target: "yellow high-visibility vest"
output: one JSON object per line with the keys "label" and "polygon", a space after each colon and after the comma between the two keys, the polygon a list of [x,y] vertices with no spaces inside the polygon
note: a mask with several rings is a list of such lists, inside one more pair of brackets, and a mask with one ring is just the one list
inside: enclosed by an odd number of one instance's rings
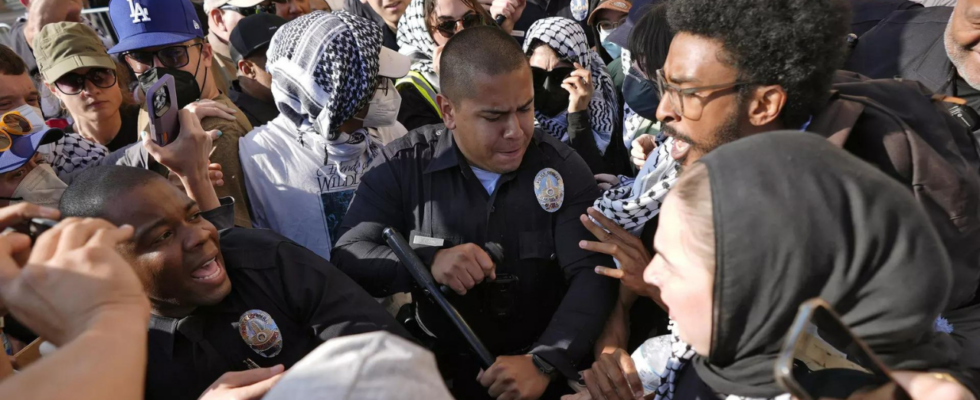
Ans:
{"label": "yellow high-visibility vest", "polygon": [[421,93],[436,112],[441,119],[443,115],[436,101],[436,97],[438,93],[424,76],[418,72],[413,70],[409,71],[408,75],[396,81],[396,89],[401,91],[404,86],[410,85],[414,87]]}

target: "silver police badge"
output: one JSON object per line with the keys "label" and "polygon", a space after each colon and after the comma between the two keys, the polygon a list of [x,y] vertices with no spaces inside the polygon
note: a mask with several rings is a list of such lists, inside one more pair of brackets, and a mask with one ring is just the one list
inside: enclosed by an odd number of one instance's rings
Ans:
{"label": "silver police badge", "polygon": [[550,213],[554,213],[560,209],[563,203],[564,197],[564,184],[561,175],[555,170],[551,168],[545,168],[538,172],[534,181],[534,189],[536,197],[539,203],[544,210]]}
{"label": "silver police badge", "polygon": [[255,352],[264,357],[269,358],[277,356],[282,349],[282,335],[276,323],[268,313],[262,310],[254,309],[246,312],[240,317],[239,324],[239,331],[242,338]]}

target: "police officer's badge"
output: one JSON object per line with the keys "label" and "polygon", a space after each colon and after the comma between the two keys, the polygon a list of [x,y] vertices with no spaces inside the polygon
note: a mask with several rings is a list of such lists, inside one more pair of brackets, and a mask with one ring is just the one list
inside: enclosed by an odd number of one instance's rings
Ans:
{"label": "police officer's badge", "polygon": [[536,197],[539,203],[544,210],[550,213],[554,213],[560,209],[563,203],[564,197],[564,184],[561,175],[555,170],[551,168],[545,168],[538,172],[534,181],[534,189]]}
{"label": "police officer's badge", "polygon": [[264,357],[269,358],[277,356],[282,349],[282,336],[277,324],[267,312],[256,309],[246,311],[240,318],[239,323],[239,331],[243,339],[255,352]]}

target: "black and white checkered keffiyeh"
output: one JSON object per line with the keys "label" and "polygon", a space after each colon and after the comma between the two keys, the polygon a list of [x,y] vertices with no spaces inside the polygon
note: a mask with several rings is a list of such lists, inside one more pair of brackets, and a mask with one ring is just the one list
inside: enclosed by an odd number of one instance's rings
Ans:
{"label": "black and white checkered keffiyeh", "polygon": [[[525,36],[524,47],[525,54],[530,55],[529,51],[536,41],[543,42],[553,49],[561,59],[576,62],[590,70],[594,89],[594,93],[589,105],[589,116],[594,136],[601,152],[604,152],[610,141],[616,119],[619,115],[617,111],[618,103],[613,83],[600,56],[589,48],[586,35],[580,24],[570,19],[559,17],[550,17],[539,20],[532,25]],[[567,142],[567,111],[564,111],[552,119],[536,111],[536,125],[555,137]]]}
{"label": "black and white checkered keffiyeh", "polygon": [[86,169],[106,157],[109,153],[108,149],[102,145],[84,138],[77,133],[66,133],[63,137],[54,143],[39,147],[38,152],[42,154],[45,161],[52,166],[58,176],[62,178],[73,173]]}
{"label": "black and white checkered keffiyeh", "polygon": [[368,20],[343,11],[330,13],[315,11],[282,26],[272,39],[268,53],[268,71],[273,77],[272,90],[279,111],[296,125],[301,133],[313,133],[326,137],[329,142],[347,142],[338,127],[352,117],[369,102],[378,83],[379,54],[382,43],[382,33],[376,24]]}
{"label": "black and white checkered keffiyeh", "polygon": [[664,138],[649,157],[634,181],[624,177],[620,177],[622,183],[604,192],[601,197],[596,200],[593,207],[605,216],[627,230],[637,235],[648,221],[659,214],[660,208],[664,199],[670,190],[675,186],[679,176],[681,168],[679,163],[673,159],[670,153],[674,138]]}
{"label": "black and white checkered keffiyeh", "polygon": [[437,45],[432,38],[425,21],[424,6],[424,0],[411,0],[405,13],[399,21],[397,31],[397,40],[399,47],[399,52],[409,57],[412,61],[411,70],[421,73],[438,91],[439,84],[435,69],[433,59]]}

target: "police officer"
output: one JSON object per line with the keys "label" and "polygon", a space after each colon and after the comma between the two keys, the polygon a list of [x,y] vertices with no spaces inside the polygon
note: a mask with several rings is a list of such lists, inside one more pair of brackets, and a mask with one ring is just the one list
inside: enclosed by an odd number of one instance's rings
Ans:
{"label": "police officer", "polygon": [[[581,250],[578,243],[594,238],[577,219],[600,194],[592,174],[581,157],[557,139],[534,129],[532,74],[524,55],[514,40],[496,27],[477,27],[458,32],[445,46],[440,65],[441,95],[437,98],[446,124],[423,127],[388,145],[363,178],[340,230],[341,237],[331,257],[339,267],[376,297],[412,290],[412,278],[381,237],[384,228],[390,226],[408,235],[408,240],[438,282],[451,288],[450,300],[492,353],[498,356],[494,365],[481,374],[477,358],[469,356],[464,340],[438,309],[416,291],[416,313],[419,326],[435,341],[434,350],[455,397],[469,399],[490,398],[519,399],[557,398],[566,379],[578,379],[578,369],[588,357],[616,298],[617,284],[593,273],[596,265],[612,265],[610,257]],[[498,248],[495,261],[484,247]]]}
{"label": "police officer", "polygon": [[[131,225],[136,229],[132,239],[117,248],[139,275],[151,305],[145,394],[147,399],[197,399],[213,382],[227,372],[282,366],[288,369],[325,341],[338,336],[383,330],[411,337],[373,298],[323,258],[269,230],[234,228],[234,205],[227,196],[220,204],[206,175],[210,142],[195,144],[188,140],[198,136],[183,130],[176,141],[163,147],[146,144],[152,157],[179,175],[188,195],[157,173],[144,169],[110,166],[91,168],[78,175],[66,191],[60,205],[64,217],[101,217],[119,225]],[[181,129],[195,125],[198,133],[204,134],[194,116],[186,110],[181,111]],[[196,154],[196,164],[182,163]]]}

